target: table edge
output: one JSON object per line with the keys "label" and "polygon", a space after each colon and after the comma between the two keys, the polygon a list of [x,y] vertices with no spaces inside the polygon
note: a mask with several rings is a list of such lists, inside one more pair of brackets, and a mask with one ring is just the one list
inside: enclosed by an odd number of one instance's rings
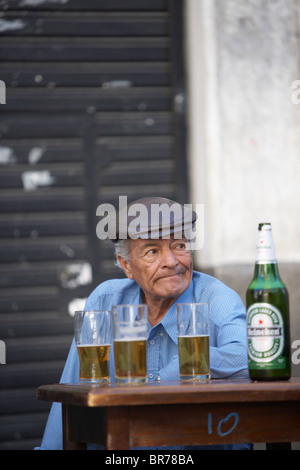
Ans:
{"label": "table edge", "polygon": [[300,379],[294,378],[287,381],[261,382],[253,382],[249,380],[221,380],[213,379],[210,383],[200,384],[181,384],[177,382],[155,382],[139,386],[123,386],[107,385],[93,386],[85,384],[52,384],[40,386],[37,390],[37,399],[53,402],[57,402],[79,406],[97,407],[118,406],[136,406],[141,405],[213,403],[246,402],[263,402],[300,401]]}

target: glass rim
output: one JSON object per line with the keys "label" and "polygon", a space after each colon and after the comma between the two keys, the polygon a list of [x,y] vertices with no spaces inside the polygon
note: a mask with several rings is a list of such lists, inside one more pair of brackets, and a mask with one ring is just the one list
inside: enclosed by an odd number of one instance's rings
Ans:
{"label": "glass rim", "polygon": [[185,305],[183,306],[190,305],[208,305],[211,303],[209,302],[187,302],[185,303],[178,303],[175,305]]}
{"label": "glass rim", "polygon": [[196,306],[207,306],[207,309],[210,310],[210,302],[196,302],[192,303],[177,303],[176,306],[178,312],[181,307]]}
{"label": "glass rim", "polygon": [[111,313],[111,310],[105,309],[103,310],[76,310],[74,313],[74,317],[76,314],[89,313]]}
{"label": "glass rim", "polygon": [[122,307],[147,307],[149,306],[145,303],[141,303],[143,304],[115,304],[111,307],[113,308]]}

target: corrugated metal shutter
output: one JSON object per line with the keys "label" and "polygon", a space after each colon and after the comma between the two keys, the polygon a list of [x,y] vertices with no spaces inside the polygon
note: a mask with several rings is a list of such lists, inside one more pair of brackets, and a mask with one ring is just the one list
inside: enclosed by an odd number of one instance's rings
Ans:
{"label": "corrugated metal shutter", "polygon": [[59,380],[72,337],[73,323],[68,311],[74,299],[86,297],[97,284],[105,279],[123,275],[113,266],[111,243],[99,242],[96,236],[96,207],[103,202],[118,204],[118,195],[127,195],[128,201],[147,195],[161,195],[187,202],[186,164],[184,138],[184,95],[181,26],[181,0],[87,0],[57,1],[1,0],[0,35],[1,78],[7,86],[7,103],[0,106],[0,339],[6,342],[6,365],[0,365],[0,449],[29,449],[39,444],[49,409],[48,404],[35,401],[36,386]]}

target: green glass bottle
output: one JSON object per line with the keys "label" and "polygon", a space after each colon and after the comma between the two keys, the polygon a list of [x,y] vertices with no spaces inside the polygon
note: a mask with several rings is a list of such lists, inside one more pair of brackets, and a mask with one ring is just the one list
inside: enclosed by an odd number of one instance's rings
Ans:
{"label": "green glass bottle", "polygon": [[250,378],[254,380],[288,380],[291,374],[290,343],[289,306],[288,292],[279,275],[272,235],[272,228],[270,223],[260,223],[258,229],[258,236],[254,276],[247,290],[246,296],[247,316],[248,363]]}

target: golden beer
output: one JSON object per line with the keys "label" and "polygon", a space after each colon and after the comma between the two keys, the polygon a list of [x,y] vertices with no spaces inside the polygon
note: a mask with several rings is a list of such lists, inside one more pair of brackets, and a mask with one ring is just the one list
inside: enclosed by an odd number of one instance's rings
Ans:
{"label": "golden beer", "polygon": [[95,382],[110,382],[109,362],[110,344],[106,344],[102,345],[78,345],[77,348],[79,358],[80,366],[80,381]]}
{"label": "golden beer", "polygon": [[179,365],[180,369],[180,377],[183,379],[192,379],[195,377],[204,376],[200,378],[209,378],[210,369],[209,366],[209,335],[199,335],[195,336],[178,336]]}
{"label": "golden beer", "polygon": [[140,339],[126,340],[122,339],[120,340],[114,340],[115,377],[117,383],[147,383],[147,366],[146,343],[146,339]]}

